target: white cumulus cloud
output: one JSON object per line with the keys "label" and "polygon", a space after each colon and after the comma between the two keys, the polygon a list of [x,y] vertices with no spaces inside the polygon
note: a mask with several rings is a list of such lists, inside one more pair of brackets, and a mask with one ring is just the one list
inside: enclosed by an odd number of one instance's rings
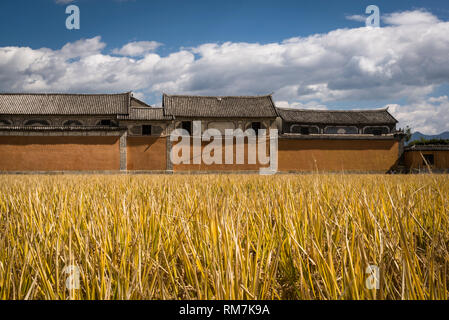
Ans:
{"label": "white cumulus cloud", "polygon": [[388,14],[382,17],[382,19],[385,23],[393,25],[407,25],[430,24],[434,24],[439,22],[439,19],[431,13],[424,10],[417,10],[413,11],[408,11]]}
{"label": "white cumulus cloud", "polygon": [[346,15],[346,17],[344,17],[348,20],[360,22],[365,22],[368,16],[358,15]]}
{"label": "white cumulus cloud", "polygon": [[324,34],[317,34],[306,37],[298,37],[268,44],[235,42],[207,43],[191,48],[182,48],[166,56],[159,55],[154,51],[161,45],[153,41],[131,42],[106,54],[106,44],[98,37],[69,43],[57,50],[45,48],[36,49],[25,47],[0,47],[0,92],[119,92],[131,90],[139,92],[140,96],[159,100],[161,92],[216,95],[239,95],[275,93],[274,99],[284,106],[307,108],[313,107],[322,108],[335,102],[350,101],[396,101],[404,99],[408,102],[391,110],[405,122],[416,122],[418,127],[425,129],[429,132],[447,130],[448,126],[439,110],[447,110],[447,103],[434,101],[428,98],[439,86],[449,83],[449,22],[439,20],[429,12],[418,10],[387,15],[388,27],[370,28],[337,29]]}
{"label": "white cumulus cloud", "polygon": [[132,57],[142,56],[146,54],[155,51],[158,47],[162,46],[160,45],[162,44],[155,41],[140,41],[138,42],[131,42],[123,46],[122,48],[118,49],[114,49],[113,52],[115,54],[125,56],[134,56]]}
{"label": "white cumulus cloud", "polygon": [[400,121],[399,125],[404,128],[407,125],[411,127],[413,131],[419,131],[426,134],[437,134],[449,130],[449,101],[448,96],[441,96],[439,97],[432,97],[407,105],[401,105],[395,104],[389,106],[389,111]]}

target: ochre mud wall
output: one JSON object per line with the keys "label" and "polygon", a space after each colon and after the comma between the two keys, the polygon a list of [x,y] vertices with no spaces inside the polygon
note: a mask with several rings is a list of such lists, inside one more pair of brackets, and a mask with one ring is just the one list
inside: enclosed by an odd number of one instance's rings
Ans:
{"label": "ochre mud wall", "polygon": [[409,169],[426,169],[427,167],[424,162],[423,157],[425,155],[434,155],[434,164],[431,169],[449,170],[449,151],[405,151],[404,156],[404,160],[405,166]]}
{"label": "ochre mud wall", "polygon": [[166,137],[128,137],[127,142],[127,169],[133,171],[157,171],[166,170],[167,166]]}
{"label": "ochre mud wall", "polygon": [[0,171],[100,171],[119,170],[120,166],[119,137],[80,136],[3,136],[0,139]]}
{"label": "ochre mud wall", "polygon": [[[257,156],[256,159],[256,164],[248,164],[248,146],[247,139],[245,139],[244,148],[244,164],[237,164],[237,144],[235,140],[233,146],[233,164],[225,164],[225,149],[226,149],[224,140],[222,143],[221,149],[222,157],[222,164],[212,164],[208,165],[201,161],[201,164],[193,164],[193,142],[191,143],[190,152],[190,164],[173,164],[173,172],[194,171],[250,171],[259,171],[259,169],[263,167],[267,167],[270,165],[260,165]],[[202,142],[202,151],[211,142]],[[269,156],[269,139],[266,143],[267,150],[266,155]]]}
{"label": "ochre mud wall", "polygon": [[[120,171],[120,160],[119,137],[91,136],[82,136],[78,137],[70,136],[59,137],[45,136],[2,136],[0,140],[0,171]],[[278,172],[348,171],[363,172],[386,172],[394,166],[398,160],[399,142],[395,140],[321,140],[287,139],[279,138],[278,165]],[[166,137],[127,137],[127,169],[131,171],[162,171],[167,170],[167,150]],[[197,171],[256,171],[268,165],[248,164],[248,146],[245,142],[245,156],[244,164],[236,164],[236,144],[233,148],[233,164],[225,164],[225,146],[223,142],[222,149],[222,164],[193,164],[193,146],[190,147],[191,159],[191,164],[174,164],[172,169],[176,172]],[[449,168],[449,151],[435,151],[435,166],[442,168]],[[418,152],[405,152],[405,162],[408,167],[413,168],[422,164],[422,159]],[[202,148],[209,144],[203,141]]]}
{"label": "ochre mud wall", "polygon": [[278,170],[282,172],[291,172],[296,171],[311,172],[315,171],[322,172],[330,171],[335,172],[341,171],[356,172],[386,172],[394,166],[398,159],[399,151],[399,142],[396,140],[318,140],[293,139],[285,139],[279,138],[279,166]]}

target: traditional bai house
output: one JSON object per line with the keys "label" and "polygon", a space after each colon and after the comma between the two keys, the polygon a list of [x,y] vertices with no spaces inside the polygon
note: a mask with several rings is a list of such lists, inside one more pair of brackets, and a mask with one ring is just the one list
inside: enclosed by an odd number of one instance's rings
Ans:
{"label": "traditional bai house", "polygon": [[435,144],[430,144],[426,145],[414,145],[406,147],[404,152],[403,163],[409,172],[429,172],[429,170],[433,172],[449,172],[449,145]]}
{"label": "traditional bai house", "polygon": [[[161,108],[155,108],[134,97],[131,92],[116,94],[0,94],[0,172],[137,172],[227,171],[246,172],[258,172],[261,166],[248,163],[248,151],[243,164],[237,162],[208,165],[194,159],[190,164],[174,165],[170,157],[174,143],[170,138],[175,129],[184,129],[189,136],[194,133],[194,123],[200,123],[199,134],[209,129],[215,129],[222,133],[227,129],[246,131],[251,128],[257,131],[264,129],[270,133],[279,130],[277,154],[278,172],[387,172],[395,167],[403,152],[403,133],[396,129],[397,120],[386,109],[341,111],[288,109],[276,108],[271,95],[255,96],[200,96],[163,94]],[[201,149],[206,146],[201,141]]]}
{"label": "traditional bai house", "polygon": [[5,172],[50,171],[89,172],[125,171],[129,169],[140,168],[164,171],[167,165],[166,144],[167,129],[173,117],[165,114],[162,108],[152,108],[134,97],[131,92],[117,94],[0,94],[0,171]]}
{"label": "traditional bai house", "polygon": [[332,171],[345,172],[387,172],[394,169],[403,152],[403,133],[396,130],[397,121],[386,109],[370,110],[307,110],[276,108],[280,119],[279,123],[281,134],[279,138],[279,170],[284,172],[311,171],[326,172]]}

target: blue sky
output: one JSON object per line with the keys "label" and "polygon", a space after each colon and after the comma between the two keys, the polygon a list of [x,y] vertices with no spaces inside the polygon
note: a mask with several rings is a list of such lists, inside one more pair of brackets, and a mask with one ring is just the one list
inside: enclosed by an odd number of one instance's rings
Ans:
{"label": "blue sky", "polygon": [[224,1],[202,0],[79,0],[70,2],[79,6],[82,14],[82,26],[80,30],[66,30],[65,25],[65,9],[68,4],[60,3],[54,0],[2,0],[0,6],[0,29],[2,33],[0,40],[0,46],[29,46],[33,48],[46,47],[56,49],[68,42],[100,35],[110,48],[119,47],[131,41],[152,40],[164,43],[161,53],[166,54],[177,50],[181,47],[198,45],[211,42],[251,42],[268,43],[299,36],[306,36],[346,27],[358,27],[362,23],[345,19],[346,15],[363,14],[369,4],[377,4],[383,13],[425,8],[443,20],[449,20],[449,1],[434,0],[408,1],[401,0],[389,1],[340,1],[318,0],[299,1],[285,0],[230,0]]}
{"label": "blue sky", "polygon": [[[275,99],[281,107],[315,108],[375,108],[389,106],[403,125],[408,124],[418,130],[435,133],[449,129],[449,92],[448,41],[449,1],[420,1],[260,1],[90,0],[65,1],[61,0],[1,0],[0,8],[0,92],[115,92],[132,90],[139,97],[152,104],[159,104],[161,92],[221,95],[274,93]],[[381,30],[367,31],[364,26],[365,8],[372,4],[378,5],[382,14]],[[67,30],[65,9],[70,3],[79,6],[81,13],[81,30]],[[360,19],[347,17],[359,14]]]}

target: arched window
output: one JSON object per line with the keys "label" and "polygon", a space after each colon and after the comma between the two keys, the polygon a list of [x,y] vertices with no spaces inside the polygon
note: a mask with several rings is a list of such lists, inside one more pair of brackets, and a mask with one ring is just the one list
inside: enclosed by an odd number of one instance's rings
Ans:
{"label": "arched window", "polygon": [[0,126],[7,126],[11,125],[11,121],[2,119],[0,119]]}
{"label": "arched window", "polygon": [[83,125],[80,121],[76,120],[70,120],[66,121],[62,124],[65,126],[81,126]]}
{"label": "arched window", "polygon": [[296,124],[293,124],[290,128],[290,133],[303,134],[301,135],[315,134],[319,134],[319,128],[315,126],[304,126]]}
{"label": "arched window", "polygon": [[117,123],[116,122],[109,119],[103,119],[105,120],[101,120],[97,122],[97,125],[100,126],[117,126]]}
{"label": "arched window", "polygon": [[364,128],[364,134],[380,135],[385,134],[391,133],[388,127],[379,127],[371,126],[373,127],[368,127]]}
{"label": "arched window", "polygon": [[357,127],[349,126],[329,126],[331,127],[326,127],[324,131],[326,135],[327,134],[358,134],[358,129]]}
{"label": "arched window", "polygon": [[46,120],[29,120],[25,122],[25,126],[48,126],[51,124]]}

